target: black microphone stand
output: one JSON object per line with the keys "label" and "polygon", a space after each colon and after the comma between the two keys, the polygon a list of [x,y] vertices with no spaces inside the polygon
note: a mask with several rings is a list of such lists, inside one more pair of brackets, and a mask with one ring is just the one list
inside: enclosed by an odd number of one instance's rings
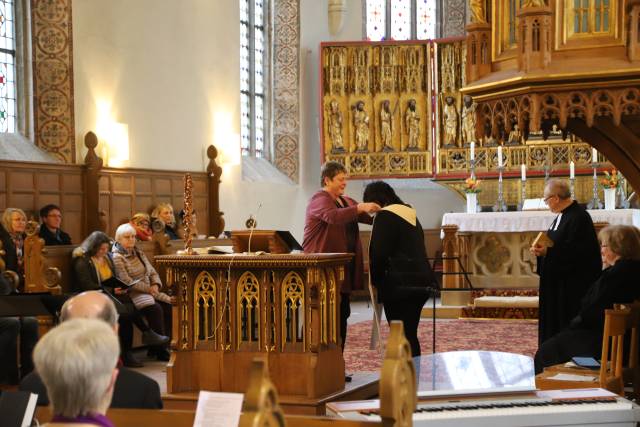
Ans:
{"label": "black microphone stand", "polygon": [[436,261],[451,260],[456,260],[460,270],[459,272],[442,272],[443,275],[463,275],[465,282],[469,287],[467,288],[452,288],[446,289],[435,286],[428,286],[427,289],[432,299],[432,354],[436,354],[436,297],[439,292],[467,292],[474,289],[474,288],[468,276],[473,273],[468,273],[460,261],[460,257],[435,257],[426,259],[429,261],[433,261],[432,272],[434,269]]}

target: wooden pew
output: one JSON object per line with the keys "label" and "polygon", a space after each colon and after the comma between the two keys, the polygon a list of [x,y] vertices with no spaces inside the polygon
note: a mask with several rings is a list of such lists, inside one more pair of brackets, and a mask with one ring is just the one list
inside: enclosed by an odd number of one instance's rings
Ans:
{"label": "wooden pew", "polygon": [[[383,422],[358,421],[316,416],[285,416],[278,402],[278,394],[269,378],[265,360],[255,359],[252,365],[248,390],[244,397],[243,408],[239,423],[239,427],[357,427],[412,427],[412,414],[416,407],[417,398],[414,366],[412,362],[410,348],[403,331],[402,322],[393,321],[380,380],[380,412]],[[110,409],[106,415],[117,427],[192,427],[195,417],[195,411],[166,410],[117,409]],[[48,407],[38,407],[36,417],[41,424],[50,420],[52,416]]]}

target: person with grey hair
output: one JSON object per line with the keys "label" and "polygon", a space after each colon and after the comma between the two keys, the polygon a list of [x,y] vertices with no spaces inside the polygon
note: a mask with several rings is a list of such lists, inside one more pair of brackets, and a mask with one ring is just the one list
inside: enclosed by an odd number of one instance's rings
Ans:
{"label": "person with grey hair", "polygon": [[51,424],[83,424],[105,426],[114,426],[105,415],[110,405],[118,372],[117,364],[120,350],[117,337],[113,329],[103,321],[96,319],[82,319],[78,318],[63,322],[44,336],[38,343],[34,351],[34,363],[50,397],[53,416]]}
{"label": "person with grey hair", "polygon": [[531,247],[530,252],[538,258],[537,266],[540,277],[539,294],[539,309],[538,336],[539,346],[565,328],[578,313],[581,301],[590,285],[598,278],[602,269],[599,244],[591,217],[587,211],[571,198],[570,188],[566,180],[550,179],[546,185],[544,191],[544,200],[551,212],[558,214],[545,234],[553,241],[553,246],[548,247],[538,244]]}
{"label": "person with grey hair", "polygon": [[[111,407],[118,408],[161,409],[163,405],[158,383],[149,377],[130,369],[121,367],[115,386]],[[66,301],[62,308],[60,317],[63,324],[74,319],[97,319],[103,321],[117,334],[119,328],[118,315],[116,308],[112,300],[102,292],[96,291],[88,291],[77,295]],[[38,372],[32,372],[20,382],[20,390],[28,391],[38,395],[38,405],[45,406],[49,404],[49,397],[41,378]]]}
{"label": "person with grey hair", "polygon": [[639,231],[636,227],[628,225],[610,225],[601,230],[599,234],[601,258],[605,268],[598,279],[589,288],[581,303],[580,311],[571,321],[568,327],[542,344],[536,354],[534,360],[536,373],[541,373],[545,367],[569,361],[574,356],[599,358],[602,351],[603,334],[605,318],[605,310],[613,308],[613,304],[629,304],[640,298],[640,287],[637,283],[637,279],[640,275],[640,240]]}
{"label": "person with grey hair", "polygon": [[[130,284],[128,294],[136,308],[146,319],[153,331],[160,335],[170,336],[171,330],[173,298],[161,291],[162,285],[160,277],[144,253],[136,247],[136,230],[130,223],[121,224],[117,229],[115,235],[116,242],[112,249],[117,278],[125,283]],[[150,348],[150,354],[162,361],[169,361],[170,354],[166,346],[158,345]]]}

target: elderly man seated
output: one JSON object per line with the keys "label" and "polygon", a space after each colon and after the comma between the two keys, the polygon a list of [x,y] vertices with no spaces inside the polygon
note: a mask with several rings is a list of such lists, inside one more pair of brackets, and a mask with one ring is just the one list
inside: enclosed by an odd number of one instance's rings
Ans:
{"label": "elderly man seated", "polygon": [[[149,377],[127,368],[121,367],[115,386],[111,407],[120,408],[161,409],[163,406],[158,383]],[[88,291],[77,295],[65,302],[61,312],[62,325],[71,319],[84,318],[98,319],[106,323],[117,335],[118,325],[118,316],[113,302],[104,294],[98,291]],[[21,381],[19,389],[38,394],[38,405],[49,405],[49,398],[38,372],[32,372]]]}
{"label": "elderly man seated", "polygon": [[34,351],[34,362],[37,370],[41,376],[51,400],[53,416],[50,426],[75,424],[94,425],[109,427],[114,425],[107,419],[105,414],[110,405],[118,372],[119,345],[117,334],[103,321],[95,319],[72,319],[51,330],[38,343]]}

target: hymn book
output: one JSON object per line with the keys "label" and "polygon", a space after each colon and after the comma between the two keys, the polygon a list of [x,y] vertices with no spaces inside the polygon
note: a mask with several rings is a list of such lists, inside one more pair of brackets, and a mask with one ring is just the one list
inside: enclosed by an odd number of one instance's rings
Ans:
{"label": "hymn book", "polygon": [[539,232],[532,244],[532,247],[539,246],[541,246],[547,248],[555,246],[554,245],[554,241],[549,238],[545,232]]}

